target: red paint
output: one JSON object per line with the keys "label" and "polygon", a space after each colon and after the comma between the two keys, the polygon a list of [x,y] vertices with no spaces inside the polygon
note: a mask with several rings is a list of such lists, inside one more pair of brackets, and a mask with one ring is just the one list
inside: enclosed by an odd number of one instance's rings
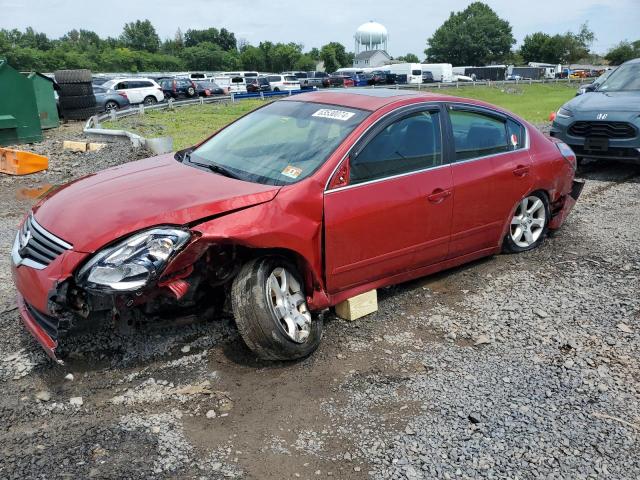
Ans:
{"label": "red paint", "polygon": [[[368,110],[372,112],[312,176],[290,186],[276,187],[235,180],[181,164],[168,155],[134,162],[83,178],[51,193],[35,209],[37,222],[74,246],[41,271],[22,266],[12,270],[17,288],[31,305],[46,313],[48,298],[57,283],[73,275],[87,256],[114,241],[145,228],[158,225],[190,225],[195,237],[164,271],[165,294],[184,295],[187,279],[182,274],[215,243],[227,243],[258,249],[278,249],[290,252],[303,272],[311,309],[322,309],[364,291],[415,278],[499,252],[518,200],[532,191],[544,191],[559,209],[549,228],[559,228],[575,201],[568,199],[575,169],[552,142],[530,125],[505,111],[478,101],[431,94],[409,93],[390,97],[357,95],[347,90],[313,92],[283,100],[317,102]],[[424,102],[458,102],[487,107],[512,116],[528,127],[529,148],[350,187],[348,155],[352,146],[369,127],[398,108]],[[25,324],[46,348],[53,348],[26,314]]]}

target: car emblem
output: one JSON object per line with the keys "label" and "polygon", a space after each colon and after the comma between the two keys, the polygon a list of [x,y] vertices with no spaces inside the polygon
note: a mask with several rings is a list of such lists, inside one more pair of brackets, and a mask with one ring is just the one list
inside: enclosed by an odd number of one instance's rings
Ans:
{"label": "car emblem", "polygon": [[604,120],[608,117],[608,113],[600,113],[596,115],[596,119],[599,120]]}

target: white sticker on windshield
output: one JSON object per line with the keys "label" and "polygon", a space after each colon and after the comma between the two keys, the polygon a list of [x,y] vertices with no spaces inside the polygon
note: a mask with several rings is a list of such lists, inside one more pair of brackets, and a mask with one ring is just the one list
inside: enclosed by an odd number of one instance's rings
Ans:
{"label": "white sticker on windshield", "polygon": [[311,115],[314,117],[326,118],[343,121],[347,121],[356,114],[353,112],[331,109],[320,109]]}

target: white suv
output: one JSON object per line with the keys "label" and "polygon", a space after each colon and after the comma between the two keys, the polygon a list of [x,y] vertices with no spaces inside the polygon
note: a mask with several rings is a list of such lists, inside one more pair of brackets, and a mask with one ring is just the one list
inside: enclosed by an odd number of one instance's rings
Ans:
{"label": "white suv", "polygon": [[298,90],[301,88],[299,79],[292,75],[268,75],[267,79],[271,85],[272,91],[281,91]]}
{"label": "white suv", "polygon": [[154,80],[147,78],[116,78],[103,84],[102,87],[110,90],[114,90],[118,93],[125,93],[131,104],[136,104],[143,103],[146,105],[152,105],[164,100],[164,94],[161,87]]}

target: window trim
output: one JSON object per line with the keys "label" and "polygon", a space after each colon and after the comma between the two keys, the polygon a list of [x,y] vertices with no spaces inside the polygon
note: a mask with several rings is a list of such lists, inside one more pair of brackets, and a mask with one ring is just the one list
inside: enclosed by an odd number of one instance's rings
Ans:
{"label": "window trim", "polygon": [[[356,139],[351,147],[334,168],[328,178],[325,184],[324,193],[327,194],[335,192],[390,180],[410,175],[414,175],[427,171],[447,167],[451,165],[451,143],[446,137],[448,117],[446,110],[446,104],[442,102],[422,102],[408,105],[386,113],[371,125]],[[411,171],[355,184],[351,184],[340,187],[329,189],[329,184],[339,168],[346,161],[353,155],[357,155],[371,139],[392,123],[412,114],[421,112],[426,110],[437,110],[439,114],[442,156],[442,163],[439,165]]]}
{"label": "window trim", "polygon": [[[515,153],[527,151],[530,149],[530,134],[527,126],[517,119],[507,114],[482,106],[460,102],[452,103],[445,103],[446,116],[445,120],[448,137],[449,148],[451,152],[450,165],[457,165],[488,158],[492,158]],[[525,134],[525,142],[523,147],[518,149],[478,156],[458,161],[455,160],[455,142],[449,112],[451,110],[466,111],[481,114],[498,119],[505,122],[506,128],[506,121],[510,120],[521,126]]]}

